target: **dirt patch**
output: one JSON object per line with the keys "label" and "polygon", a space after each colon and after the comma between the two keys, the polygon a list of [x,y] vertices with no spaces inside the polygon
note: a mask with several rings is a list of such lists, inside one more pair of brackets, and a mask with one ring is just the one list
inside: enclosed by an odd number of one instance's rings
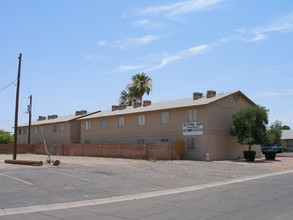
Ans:
{"label": "dirt patch", "polygon": [[256,158],[254,162],[250,162],[243,160],[245,159],[235,160],[217,161],[217,163],[235,163],[239,165],[249,166],[263,168],[276,171],[283,170],[288,170],[293,169],[293,158],[289,157],[276,157],[276,159],[274,160],[267,160],[263,157],[261,158]]}

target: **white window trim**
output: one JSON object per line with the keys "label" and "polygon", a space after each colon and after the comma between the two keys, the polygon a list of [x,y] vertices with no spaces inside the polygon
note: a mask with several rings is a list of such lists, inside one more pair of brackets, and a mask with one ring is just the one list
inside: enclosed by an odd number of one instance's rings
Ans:
{"label": "white window trim", "polygon": [[138,125],[141,126],[145,126],[145,115],[139,115],[138,118]]}
{"label": "white window trim", "polygon": [[85,121],[85,130],[91,130],[91,121]]}
{"label": "white window trim", "polygon": [[125,126],[125,117],[119,117],[118,120],[118,128],[124,128]]}
{"label": "white window trim", "polygon": [[188,122],[192,122],[197,121],[197,109],[190,109],[192,110],[187,110],[187,120]]}
{"label": "white window trim", "polygon": [[60,132],[64,132],[65,130],[65,125],[66,124],[62,123],[60,125]]}
{"label": "white window trim", "polygon": [[161,124],[169,124],[170,123],[169,116],[169,112],[162,112],[161,115]]}
{"label": "white window trim", "polygon": [[106,129],[107,127],[107,123],[106,119],[105,119],[101,120],[100,124],[101,122],[100,126],[102,129]]}

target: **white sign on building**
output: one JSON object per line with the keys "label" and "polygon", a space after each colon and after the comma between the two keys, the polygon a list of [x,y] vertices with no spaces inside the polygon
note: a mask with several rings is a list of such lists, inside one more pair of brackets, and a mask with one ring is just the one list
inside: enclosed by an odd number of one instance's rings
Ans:
{"label": "white sign on building", "polygon": [[182,127],[183,135],[203,135],[203,122],[199,121],[201,122],[187,122],[182,124]]}

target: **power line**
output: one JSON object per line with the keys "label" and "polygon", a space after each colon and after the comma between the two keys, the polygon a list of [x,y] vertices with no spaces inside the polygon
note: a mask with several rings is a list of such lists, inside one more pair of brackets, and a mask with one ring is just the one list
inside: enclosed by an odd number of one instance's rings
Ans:
{"label": "power line", "polygon": [[[9,119],[11,120],[4,121],[0,121],[0,124],[2,124],[14,121],[14,119]],[[20,115],[17,117],[22,117],[26,115],[28,113],[24,113]]]}
{"label": "power line", "polygon": [[14,84],[15,86],[15,81],[17,80],[15,80],[13,81],[7,85],[1,88],[0,91],[1,93],[3,91],[11,85]]}

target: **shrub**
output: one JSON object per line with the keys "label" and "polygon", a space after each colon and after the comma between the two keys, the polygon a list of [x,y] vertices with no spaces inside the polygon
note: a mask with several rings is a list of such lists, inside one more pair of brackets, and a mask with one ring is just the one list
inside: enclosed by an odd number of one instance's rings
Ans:
{"label": "shrub", "polygon": [[2,153],[7,154],[11,154],[13,153],[9,150],[6,150]]}
{"label": "shrub", "polygon": [[265,156],[266,160],[275,160],[276,154],[277,152],[274,150],[266,150],[265,152]]}
{"label": "shrub", "polygon": [[248,161],[254,161],[255,159],[256,151],[243,151],[244,157],[245,160]]}
{"label": "shrub", "polygon": [[290,149],[287,147],[283,147],[283,152],[290,152]]}

